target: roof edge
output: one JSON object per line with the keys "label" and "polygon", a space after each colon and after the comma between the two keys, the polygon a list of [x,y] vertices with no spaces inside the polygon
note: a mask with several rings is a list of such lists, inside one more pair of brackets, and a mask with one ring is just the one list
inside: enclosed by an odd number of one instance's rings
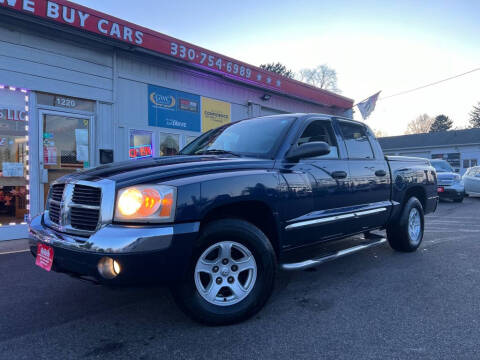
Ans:
{"label": "roof edge", "polygon": [[[190,66],[209,72],[217,73],[233,80],[263,89],[267,91],[272,91],[326,106],[347,110],[353,107],[354,100],[338,94],[274,73],[190,43],[95,10],[76,3],[64,0],[33,0],[31,7],[22,6],[22,1],[16,1],[13,6],[6,2],[0,4],[0,9],[8,10],[6,14],[14,12],[28,15],[25,19],[32,16],[42,19],[51,23],[56,23],[95,35],[100,39],[109,39],[127,46],[133,49],[137,48],[149,50]],[[68,22],[62,17],[64,7],[71,10],[65,13],[75,14],[73,19],[67,17]]]}

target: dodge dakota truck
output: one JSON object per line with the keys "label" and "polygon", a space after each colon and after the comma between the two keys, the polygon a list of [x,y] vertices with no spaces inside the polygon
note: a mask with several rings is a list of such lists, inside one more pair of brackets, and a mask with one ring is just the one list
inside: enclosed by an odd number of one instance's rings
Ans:
{"label": "dodge dakota truck", "polygon": [[[272,291],[277,270],[300,270],[388,242],[395,251],[413,252],[420,246],[424,230],[424,214],[435,211],[438,201],[436,172],[427,159],[385,156],[372,132],[365,124],[347,119],[319,114],[287,114],[248,119],[228,124],[203,134],[184,148],[179,155],[110,164],[63,177],[51,185],[45,212],[30,221],[30,247],[37,266],[106,285],[134,284],[151,282],[169,285],[179,306],[193,319],[211,325],[231,324],[249,318],[264,306]],[[386,238],[373,230],[386,230]]]}

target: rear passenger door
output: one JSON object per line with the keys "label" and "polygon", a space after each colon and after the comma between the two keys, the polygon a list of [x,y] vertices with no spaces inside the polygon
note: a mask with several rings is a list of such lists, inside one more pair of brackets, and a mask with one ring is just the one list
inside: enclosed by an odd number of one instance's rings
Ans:
{"label": "rear passenger door", "polygon": [[350,203],[355,210],[356,215],[355,219],[354,228],[355,232],[359,232],[385,225],[391,210],[390,193],[391,179],[388,165],[381,151],[375,151],[376,141],[366,126],[352,121],[341,120],[338,122],[348,154],[348,165],[350,174],[351,188],[351,196]]}

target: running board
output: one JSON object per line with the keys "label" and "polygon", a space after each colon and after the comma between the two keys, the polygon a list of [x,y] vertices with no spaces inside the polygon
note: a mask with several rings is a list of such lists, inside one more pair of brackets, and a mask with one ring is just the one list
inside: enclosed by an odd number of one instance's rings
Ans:
{"label": "running board", "polygon": [[280,266],[284,270],[290,271],[301,270],[317,266],[326,262],[338,259],[345,256],[364,250],[377,246],[384,244],[387,240],[385,238],[381,238],[373,242],[367,244],[363,244],[352,247],[338,251],[338,252],[321,257],[316,258],[294,263],[285,263]]}

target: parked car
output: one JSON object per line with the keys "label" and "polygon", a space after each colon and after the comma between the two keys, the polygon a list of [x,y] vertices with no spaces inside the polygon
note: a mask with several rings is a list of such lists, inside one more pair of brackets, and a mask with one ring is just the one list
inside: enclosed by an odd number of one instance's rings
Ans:
{"label": "parked car", "polygon": [[463,202],[465,195],[465,189],[464,184],[460,175],[456,173],[449,163],[444,160],[434,159],[430,161],[433,167],[436,169],[438,182],[438,193],[441,199],[450,199],[456,202]]}
{"label": "parked car", "polygon": [[262,308],[271,294],[278,265],[285,270],[300,270],[362,250],[385,243],[386,239],[380,236],[351,236],[385,228],[391,248],[403,252],[414,252],[423,239],[424,214],[435,211],[438,200],[435,170],[425,158],[385,157],[371,130],[364,124],[343,118],[314,114],[292,114],[256,118],[235,122],[207,132],[188,145],[176,156],[118,163],[68,175],[53,183],[49,193],[47,210],[30,222],[31,250],[38,266],[107,284],[135,283],[153,281],[169,284],[180,307],[194,319],[207,324],[230,324],[249,318]]}
{"label": "parked car", "polygon": [[464,185],[466,194],[470,196],[480,196],[480,166],[476,166],[476,167],[469,168],[464,175],[463,178]]}

